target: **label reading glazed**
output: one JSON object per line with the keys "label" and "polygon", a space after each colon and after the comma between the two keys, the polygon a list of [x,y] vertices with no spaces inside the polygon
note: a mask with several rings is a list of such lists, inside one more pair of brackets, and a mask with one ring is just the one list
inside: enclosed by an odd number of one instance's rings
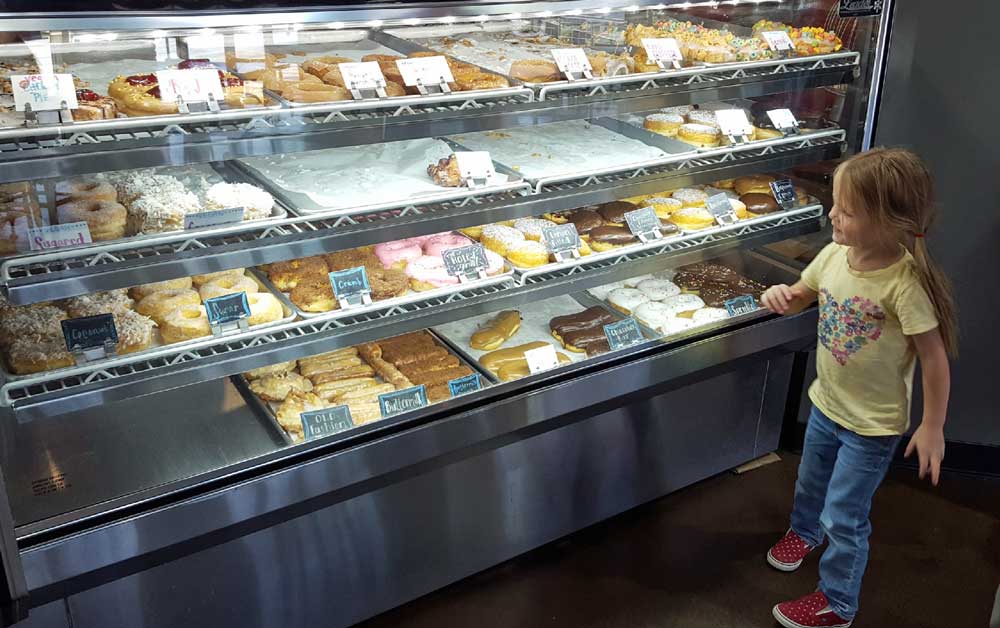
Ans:
{"label": "label reading glazed", "polygon": [[783,179],[769,183],[774,197],[778,204],[784,209],[789,209],[794,208],[797,204],[797,196],[792,181],[788,179]]}
{"label": "label reading glazed", "polygon": [[658,62],[671,63],[675,61],[681,61],[683,56],[676,39],[670,38],[643,38],[642,43],[648,58],[655,63]]}
{"label": "label reading glazed", "polygon": [[210,325],[221,325],[249,317],[251,312],[245,291],[231,294],[205,299],[204,304]]}
{"label": "label reading glazed", "polygon": [[475,180],[476,181],[482,180],[488,182],[492,181],[497,176],[493,162],[488,151],[457,151],[454,153],[459,170],[459,174],[463,181]]}
{"label": "label reading glazed", "polygon": [[793,43],[786,31],[765,31],[760,34],[765,40],[771,49],[777,51],[782,51],[791,50],[793,47]]}
{"label": "label reading glazed", "polygon": [[575,250],[579,248],[579,236],[574,224],[570,223],[546,227],[542,230],[543,241],[550,253],[563,253]]}
{"label": "label reading glazed", "polygon": [[448,274],[453,276],[470,275],[475,275],[485,270],[488,266],[485,250],[483,244],[475,244],[442,251],[442,257]]}
{"label": "label reading glazed", "polygon": [[348,90],[373,90],[386,87],[386,80],[377,62],[360,62],[342,63],[338,64],[343,80]]}
{"label": "label reading glazed", "polygon": [[840,18],[855,17],[866,17],[875,16],[881,14],[885,0],[840,0],[838,10],[838,14]]}
{"label": "label reading glazed", "polygon": [[185,103],[200,102],[207,102],[211,98],[217,101],[224,101],[224,93],[221,83],[218,70],[212,69],[157,70],[156,75],[160,90],[160,99],[165,102],[175,102],[179,96]]}
{"label": "label reading glazed", "polygon": [[470,375],[448,381],[450,391],[453,397],[477,391],[481,389],[481,383],[479,375],[475,372]]}
{"label": "label reading glazed", "polygon": [[60,321],[67,349],[71,352],[77,352],[98,347],[103,347],[108,343],[117,344],[118,336],[113,315],[109,313]]}
{"label": "label reading glazed", "polygon": [[524,356],[527,362],[529,373],[534,374],[554,368],[559,365],[558,356],[554,347],[550,344],[538,348],[525,351]]}
{"label": "label reading glazed", "polygon": [[731,136],[744,136],[748,137],[753,133],[753,128],[748,119],[745,111],[741,109],[730,109],[726,110],[720,110],[715,113],[721,130],[724,135]]}
{"label": "label reading glazed", "polygon": [[725,307],[730,317],[738,316],[751,313],[757,310],[758,308],[755,298],[751,295],[743,295],[726,301]]}
{"label": "label reading glazed", "polygon": [[727,225],[737,221],[738,219],[728,196],[724,193],[708,197],[706,200],[706,207],[720,225]]}
{"label": "label reading glazed", "polygon": [[49,250],[83,245],[92,243],[89,227],[86,222],[79,222],[60,224],[28,229],[29,243],[31,250]]}
{"label": "label reading glazed", "polygon": [[444,56],[434,56],[410,59],[398,59],[396,63],[404,82],[406,86],[427,85],[437,85],[454,82],[454,78]]}
{"label": "label reading glazed", "polygon": [[382,394],[378,397],[382,417],[384,418],[410,411],[426,406],[427,404],[426,390],[424,385],[417,386]]}
{"label": "label reading glazed", "polygon": [[793,130],[798,128],[798,122],[791,110],[785,108],[766,111],[768,116],[774,125],[776,129],[783,131],[788,130]]}
{"label": "label reading glazed", "polygon": [[658,232],[661,228],[661,222],[653,207],[645,207],[640,209],[627,212],[624,215],[627,224],[631,232],[636,236]]}
{"label": "label reading glazed", "polygon": [[305,440],[332,435],[355,427],[348,405],[340,405],[320,410],[303,412],[299,414],[303,429]]}
{"label": "label reading glazed", "polygon": [[604,331],[608,339],[610,347],[612,351],[633,346],[642,343],[645,339],[636,321],[630,317],[617,322],[609,324],[604,326]]}
{"label": "label reading glazed", "polygon": [[370,287],[365,268],[362,266],[339,271],[330,272],[329,277],[334,295],[339,299],[345,299],[366,292],[370,292]]}
{"label": "label reading glazed", "polygon": [[197,229],[220,225],[238,223],[243,221],[244,215],[244,207],[235,207],[225,209],[185,214],[185,229]]}
{"label": "label reading glazed", "polygon": [[25,104],[30,105],[30,109],[34,111],[51,110],[59,110],[63,108],[76,109],[78,105],[72,74],[29,74],[27,75],[11,75],[10,78],[16,111],[25,111]]}
{"label": "label reading glazed", "polygon": [[592,66],[583,49],[579,48],[569,48],[565,49],[553,49],[551,53],[559,70],[565,74],[584,74],[592,72]]}

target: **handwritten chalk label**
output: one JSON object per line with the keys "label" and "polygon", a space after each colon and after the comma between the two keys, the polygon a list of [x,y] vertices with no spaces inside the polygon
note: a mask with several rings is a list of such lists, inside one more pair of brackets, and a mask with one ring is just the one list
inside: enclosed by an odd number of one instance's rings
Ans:
{"label": "handwritten chalk label", "polygon": [[727,225],[736,222],[738,218],[729,197],[726,194],[723,193],[711,196],[706,199],[706,207],[720,225]]}
{"label": "handwritten chalk label", "polygon": [[442,257],[448,274],[453,276],[470,275],[475,275],[489,267],[483,244],[473,244],[468,246],[442,250]]}
{"label": "handwritten chalk label", "polygon": [[661,222],[653,207],[646,207],[624,213],[624,215],[627,226],[634,235],[639,236],[659,233],[661,228]]}
{"label": "handwritten chalk label", "polygon": [[632,318],[627,318],[620,321],[603,326],[607,338],[612,351],[633,346],[644,342],[645,338],[640,329],[637,322]]}
{"label": "handwritten chalk label", "polygon": [[25,75],[11,75],[10,78],[16,111],[25,111],[25,105],[29,105],[32,111],[59,110],[65,107],[69,109],[76,109],[78,104],[74,82],[71,74],[27,74]]}
{"label": "handwritten chalk label", "polygon": [[745,111],[741,109],[716,110],[716,117],[723,134],[732,137],[747,137],[751,136],[753,132],[753,128],[748,119]]}
{"label": "handwritten chalk label", "polygon": [[333,435],[350,429],[355,426],[348,405],[340,405],[321,410],[301,412],[300,417],[303,428],[305,440]]}
{"label": "handwritten chalk label", "polygon": [[413,387],[386,393],[379,395],[378,400],[382,417],[384,418],[396,415],[426,406],[428,403],[426,395],[426,390],[424,385],[419,385]]}
{"label": "handwritten chalk label", "polygon": [[206,102],[211,99],[222,101],[225,97],[218,70],[212,69],[177,69],[156,71],[156,76],[159,86],[161,100],[165,102],[176,102],[178,97],[187,103],[198,102]]}
{"label": "handwritten chalk label", "polygon": [[559,359],[554,347],[550,343],[538,348],[525,351],[524,355],[530,373],[534,374],[554,368],[559,365]]}
{"label": "handwritten chalk label", "polygon": [[793,43],[786,31],[765,31],[760,34],[772,50],[781,51],[791,50],[793,47]]}
{"label": "handwritten chalk label", "polygon": [[794,130],[798,128],[798,122],[791,110],[786,108],[779,108],[781,109],[768,110],[767,115],[776,129],[783,131],[790,130]]}
{"label": "handwritten chalk label", "polygon": [[552,49],[551,53],[559,70],[568,76],[579,74],[587,75],[592,72],[592,67],[590,62],[582,48],[567,48],[565,49]]}
{"label": "handwritten chalk label", "polygon": [[454,152],[460,176],[468,185],[470,181],[478,181],[483,180],[488,182],[496,177],[496,173],[493,161],[488,151],[458,151]]}
{"label": "handwritten chalk label", "polygon": [[405,85],[409,86],[424,85],[435,85],[454,82],[454,78],[446,60],[444,56],[433,56],[409,59],[397,59],[396,63]]}
{"label": "handwritten chalk label", "polygon": [[644,38],[641,40],[648,58],[653,62],[671,63],[675,61],[681,61],[683,56],[676,39],[670,38]]}
{"label": "handwritten chalk label", "polygon": [[217,210],[185,214],[185,229],[197,229],[228,224],[239,223],[243,221],[245,211],[243,207],[236,207]]}
{"label": "handwritten chalk label", "polygon": [[205,300],[204,304],[210,325],[221,325],[250,317],[251,311],[245,291],[211,298]]}
{"label": "handwritten chalk label", "polygon": [[580,245],[580,239],[578,233],[574,224],[570,223],[546,227],[542,230],[542,237],[543,241],[550,253],[564,253],[577,250]]}
{"label": "handwritten chalk label", "polygon": [[477,391],[481,389],[481,384],[480,377],[476,372],[472,374],[459,378],[448,381],[450,391],[453,397]]}
{"label": "handwritten chalk label", "polygon": [[88,223],[78,222],[31,228],[28,229],[29,246],[32,251],[49,250],[83,245],[92,243]]}
{"label": "handwritten chalk label", "polygon": [[104,347],[107,343],[118,344],[118,335],[113,315],[107,313],[92,316],[70,319],[61,321],[61,325],[67,350],[71,352],[77,352],[98,347]]}
{"label": "handwritten chalk label", "polygon": [[840,0],[838,10],[838,16],[842,18],[855,17],[869,17],[881,14],[885,0]]}
{"label": "handwritten chalk label", "polygon": [[757,310],[758,306],[755,298],[751,295],[743,295],[726,301],[724,305],[730,317],[738,316],[751,313]]}
{"label": "handwritten chalk label", "polygon": [[365,267],[361,266],[340,271],[329,272],[329,277],[334,294],[339,299],[346,299],[365,292],[370,292],[370,287]]}
{"label": "handwritten chalk label", "polygon": [[783,179],[769,183],[773,195],[778,204],[784,209],[790,209],[797,206],[797,195],[792,181],[788,179]]}
{"label": "handwritten chalk label", "polygon": [[338,66],[347,89],[352,90],[374,90],[386,87],[386,80],[377,62],[362,62],[340,63]]}

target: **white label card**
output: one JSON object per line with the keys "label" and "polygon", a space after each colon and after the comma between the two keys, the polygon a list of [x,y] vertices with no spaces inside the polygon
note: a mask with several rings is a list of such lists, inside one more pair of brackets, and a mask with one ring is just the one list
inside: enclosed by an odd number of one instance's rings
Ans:
{"label": "white label card", "polygon": [[10,75],[11,82],[16,111],[24,111],[27,103],[33,111],[52,110],[61,110],[64,102],[69,109],[76,109],[78,105],[72,74],[31,74],[29,75]]}
{"label": "white label card", "polygon": [[797,120],[792,112],[786,108],[771,110],[766,112],[776,129],[782,129],[797,128],[798,124]]}
{"label": "white label card", "polygon": [[772,50],[781,51],[793,49],[793,43],[786,31],[764,31],[761,34]]}
{"label": "white label card", "polygon": [[377,62],[353,62],[351,63],[342,63],[338,64],[342,76],[346,86],[348,89],[367,90],[372,90],[386,87],[386,80]]}
{"label": "white label card", "polygon": [[579,74],[592,71],[592,66],[583,49],[579,48],[570,48],[566,49],[553,49],[551,53],[560,71],[569,74]]}
{"label": "white label card", "polygon": [[676,39],[670,38],[642,38],[642,44],[646,51],[647,57],[654,62],[666,62],[681,61],[683,56]]}
{"label": "white label card", "polygon": [[179,96],[185,103],[198,102],[207,102],[210,94],[216,101],[223,101],[224,93],[221,83],[218,70],[212,69],[188,69],[184,70],[163,70],[155,72],[159,83],[161,98],[164,102],[175,102]]}
{"label": "white label card", "polygon": [[463,180],[472,179],[485,179],[489,180],[495,178],[496,174],[493,162],[488,151],[455,151],[455,155],[459,170],[460,175]]}
{"label": "white label card", "polygon": [[425,85],[438,85],[442,83],[451,83],[455,81],[444,55],[409,59],[400,59],[395,61],[406,86],[415,86],[419,83]]}
{"label": "white label card", "polygon": [[723,134],[729,136],[749,136],[753,133],[753,128],[748,119],[744,110],[740,109],[729,109],[716,111],[717,120]]}
{"label": "white label card", "polygon": [[558,357],[554,347],[550,344],[538,348],[525,351],[524,354],[528,366],[529,372],[533,374],[548,370],[556,367],[559,363]]}
{"label": "white label card", "polygon": [[83,245],[93,243],[87,222],[79,222],[60,224],[28,229],[29,242],[31,250],[49,250]]}

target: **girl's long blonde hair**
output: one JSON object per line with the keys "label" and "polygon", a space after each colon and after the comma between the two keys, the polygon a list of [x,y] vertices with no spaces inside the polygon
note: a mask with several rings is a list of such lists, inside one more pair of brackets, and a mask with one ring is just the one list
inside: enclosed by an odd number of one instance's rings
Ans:
{"label": "girl's long blonde hair", "polygon": [[913,152],[899,148],[876,148],[851,157],[839,165],[835,173],[843,182],[845,191],[852,200],[867,211],[875,225],[884,233],[899,233],[902,243],[914,257],[920,281],[933,303],[942,339],[949,356],[956,356],[958,345],[956,311],[949,280],[932,259],[927,248],[926,237],[935,217],[936,209],[932,176],[924,162]]}

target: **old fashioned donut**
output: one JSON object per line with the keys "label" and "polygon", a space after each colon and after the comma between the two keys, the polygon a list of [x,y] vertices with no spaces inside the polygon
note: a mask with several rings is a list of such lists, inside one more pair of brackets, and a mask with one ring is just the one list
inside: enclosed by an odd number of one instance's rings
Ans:
{"label": "old fashioned donut", "polygon": [[280,302],[273,294],[267,293],[248,293],[247,297],[251,313],[248,319],[248,324],[252,326],[264,324],[280,320],[283,316],[283,309]]}
{"label": "old fashioned donut", "polygon": [[243,292],[249,295],[259,292],[259,287],[256,281],[248,277],[240,275],[224,275],[202,285],[198,290],[199,295],[203,301],[211,298]]}
{"label": "old fashioned donut", "polygon": [[134,300],[138,301],[155,292],[167,290],[173,290],[188,289],[192,287],[193,283],[191,277],[180,277],[182,278],[173,279],[130,287],[129,294]]}
{"label": "old fashioned donut", "polygon": [[145,297],[136,304],[135,309],[138,313],[152,318],[160,324],[174,310],[183,305],[194,305],[201,306],[201,300],[197,292],[192,289],[180,289],[176,290],[167,290],[155,292]]}
{"label": "old fashioned donut", "polygon": [[188,303],[170,310],[159,324],[160,332],[163,342],[169,344],[191,340],[209,335],[212,330],[204,307],[199,304],[192,304]]}
{"label": "old fashioned donut", "polygon": [[117,201],[117,191],[109,182],[94,178],[77,178],[60,181],[56,184],[56,199],[57,205],[78,200],[94,200]]}
{"label": "old fashioned donut", "polygon": [[70,200],[58,207],[58,223],[63,224],[77,222],[85,222],[88,226],[92,240],[96,241],[114,239],[124,237],[127,212],[124,206],[114,201],[89,199]]}

